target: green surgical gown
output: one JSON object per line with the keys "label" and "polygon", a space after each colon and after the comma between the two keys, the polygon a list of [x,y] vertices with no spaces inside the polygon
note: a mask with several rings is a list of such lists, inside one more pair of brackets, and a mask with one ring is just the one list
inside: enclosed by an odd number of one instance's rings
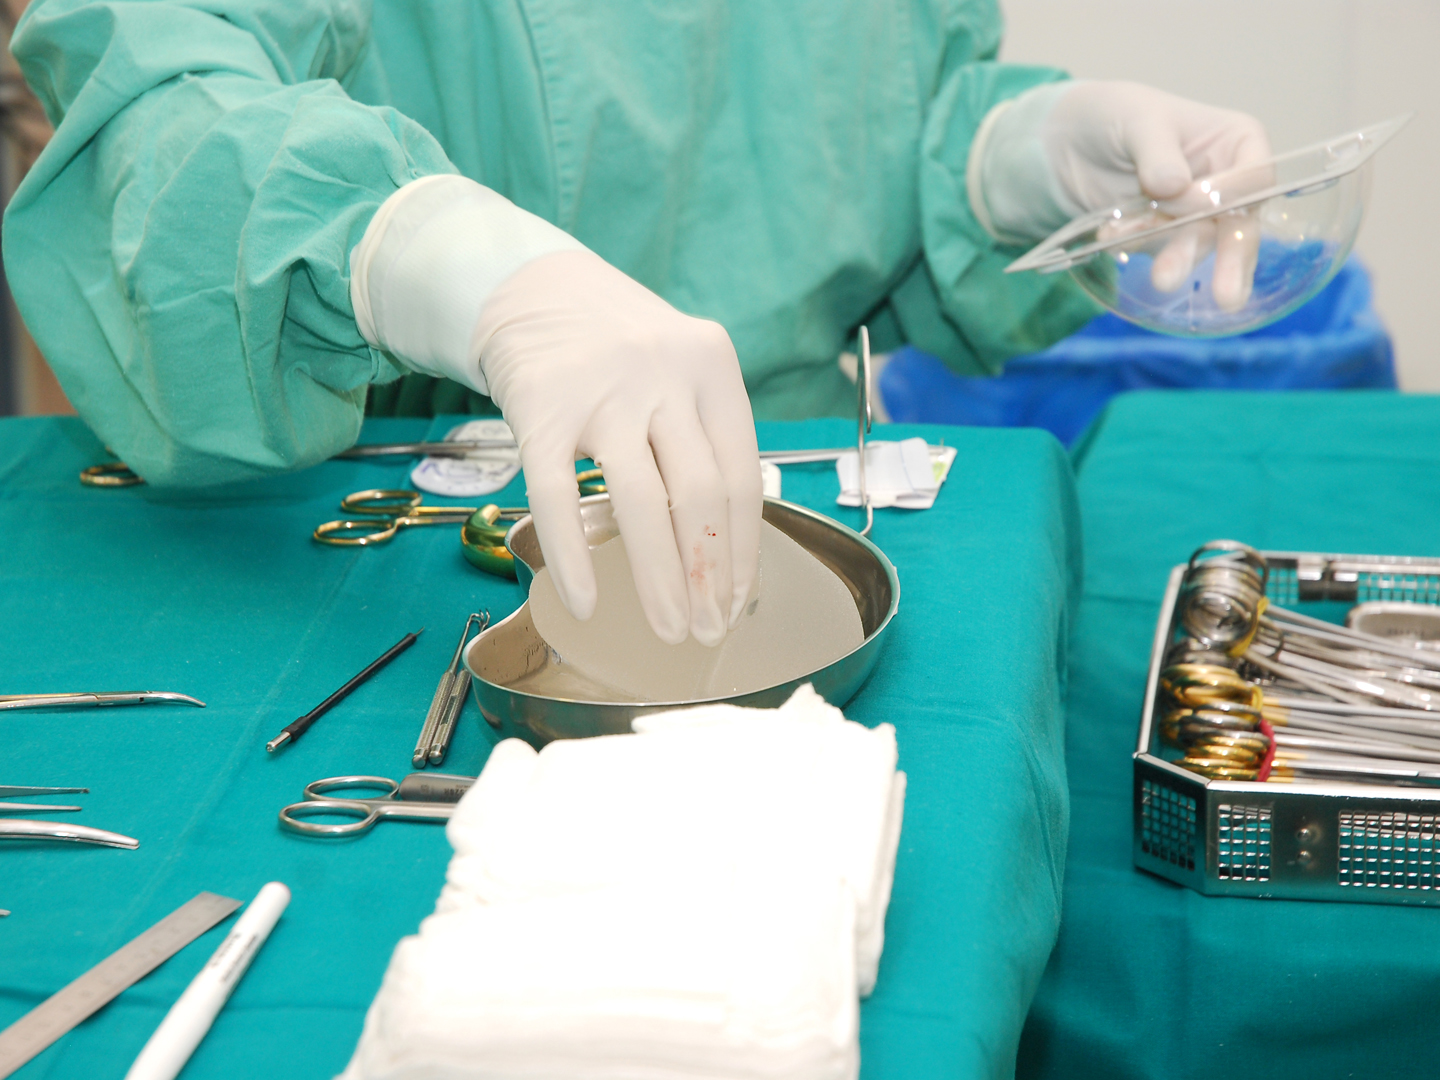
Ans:
{"label": "green surgical gown", "polygon": [[[5,267],[23,316],[77,409],[102,439],[152,483],[206,484],[311,465],[355,441],[369,388],[406,374],[402,366],[361,339],[350,302],[348,256],[379,205],[401,185],[430,173],[461,172],[553,222],[683,310],[721,321],[733,338],[758,417],[785,418],[841,413],[854,406],[834,362],[856,324],[868,319],[882,347],[909,341],[968,373],[995,372],[1007,357],[1047,345],[1093,313],[1063,279],[1001,274],[1014,252],[994,245],[972,216],[964,188],[967,151],[981,119],[994,104],[1061,73],[994,62],[1002,26],[994,0],[36,0],[21,21],[11,46],[57,132],[15,195],[3,222]],[[393,407],[450,397],[381,390]]]}

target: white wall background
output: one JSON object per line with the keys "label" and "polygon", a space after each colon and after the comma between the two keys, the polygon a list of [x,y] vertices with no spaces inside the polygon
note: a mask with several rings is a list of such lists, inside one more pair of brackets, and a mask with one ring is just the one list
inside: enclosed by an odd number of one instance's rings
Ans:
{"label": "white wall background", "polygon": [[1115,0],[1001,0],[1008,24],[1002,59],[1059,66],[1078,77],[1131,79],[1199,100],[1251,112],[1268,126],[1275,150],[1287,150],[1409,111],[1416,119],[1375,159],[1371,199],[1357,249],[1373,276],[1376,304],[1394,339],[1401,384],[1407,390],[1440,391],[1440,329],[1433,315],[1440,310],[1440,206],[1440,0]]}

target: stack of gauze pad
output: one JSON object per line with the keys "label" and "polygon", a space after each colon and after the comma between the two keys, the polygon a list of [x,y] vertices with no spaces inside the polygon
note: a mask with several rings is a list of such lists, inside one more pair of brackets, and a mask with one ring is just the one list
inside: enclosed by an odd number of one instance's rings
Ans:
{"label": "stack of gauze pad", "polygon": [[514,1080],[848,1079],[858,1075],[858,1002],[875,984],[903,811],[905,776],[899,772],[893,727],[853,724],[805,685],[778,711],[710,706],[637,718],[635,734],[553,742],[538,753],[519,739],[500,742],[447,828],[455,854],[435,913],[397,947],[344,1080]]}

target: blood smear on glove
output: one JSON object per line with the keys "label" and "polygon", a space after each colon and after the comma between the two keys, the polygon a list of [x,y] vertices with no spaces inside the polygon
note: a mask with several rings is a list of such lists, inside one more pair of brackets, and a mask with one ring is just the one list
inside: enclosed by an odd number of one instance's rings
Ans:
{"label": "blood smear on glove", "polygon": [[[758,596],[738,625],[717,647],[706,647],[690,638],[678,645],[669,645],[656,637],[641,609],[622,536],[591,551],[598,589],[595,615],[584,623],[573,618],[562,604],[547,568],[541,568],[532,582],[529,601],[534,626],[561,661],[551,674],[566,672],[600,685],[621,700],[667,702],[692,701],[750,693],[808,675],[845,656],[863,643],[863,630],[854,598],[842,580],[789,536],[762,521]],[[525,686],[530,692],[547,693],[539,686]]]}

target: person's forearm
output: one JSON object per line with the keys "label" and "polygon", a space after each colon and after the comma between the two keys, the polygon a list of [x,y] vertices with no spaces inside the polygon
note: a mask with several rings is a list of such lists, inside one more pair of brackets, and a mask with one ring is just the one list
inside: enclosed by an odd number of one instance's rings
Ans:
{"label": "person's forearm", "polygon": [[350,304],[348,257],[378,207],[397,189],[420,175],[454,170],[430,135],[393,111],[356,104],[336,84],[362,50],[362,27],[327,25],[308,34],[301,22],[331,18],[326,9],[236,2],[227,11],[182,4],[40,5],[26,16],[14,40],[15,55],[50,113],[61,118],[55,136],[6,212],[5,254],[17,303],[76,407],[97,432],[151,483],[206,484],[276,471],[319,461],[354,441],[369,381],[399,372],[359,334]]}

